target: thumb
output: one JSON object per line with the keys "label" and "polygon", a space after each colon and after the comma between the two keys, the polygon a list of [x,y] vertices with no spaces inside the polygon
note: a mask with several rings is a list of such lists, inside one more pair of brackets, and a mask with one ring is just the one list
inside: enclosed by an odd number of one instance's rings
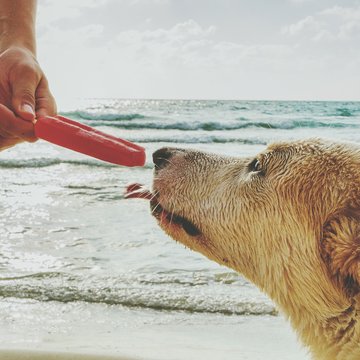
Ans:
{"label": "thumb", "polygon": [[45,76],[40,80],[40,81],[36,91],[36,116],[37,118],[43,116],[52,116],[56,115],[57,111],[56,103],[54,98],[50,91],[49,87],[48,82]]}
{"label": "thumb", "polygon": [[21,76],[17,76],[15,80],[12,85],[12,101],[13,111],[20,117],[26,120],[30,121],[34,121],[35,117],[35,95],[36,89],[38,85],[38,80],[35,74],[27,73],[22,73]]}

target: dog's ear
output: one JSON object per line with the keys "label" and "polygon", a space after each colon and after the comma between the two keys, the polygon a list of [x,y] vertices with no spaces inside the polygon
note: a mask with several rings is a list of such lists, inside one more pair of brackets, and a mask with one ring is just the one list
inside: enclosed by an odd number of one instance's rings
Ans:
{"label": "dog's ear", "polygon": [[321,242],[321,255],[327,266],[331,277],[349,296],[353,296],[360,292],[360,206],[349,206],[342,210],[332,215],[323,227],[323,234]]}

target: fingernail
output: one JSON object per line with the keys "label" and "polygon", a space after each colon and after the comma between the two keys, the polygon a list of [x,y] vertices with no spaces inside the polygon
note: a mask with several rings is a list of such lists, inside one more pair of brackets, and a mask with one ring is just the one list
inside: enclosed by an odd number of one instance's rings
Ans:
{"label": "fingernail", "polygon": [[35,114],[34,110],[32,106],[28,104],[23,104],[22,107],[22,111],[28,113],[29,113],[35,116]]}

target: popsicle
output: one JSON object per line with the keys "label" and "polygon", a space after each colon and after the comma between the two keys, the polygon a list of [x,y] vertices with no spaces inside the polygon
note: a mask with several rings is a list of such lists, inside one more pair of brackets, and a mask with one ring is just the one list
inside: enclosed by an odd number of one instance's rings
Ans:
{"label": "popsicle", "polygon": [[131,167],[134,166],[143,166],[145,163],[145,148],[120,138],[110,135],[86,125],[62,116],[51,117],[47,116],[38,118],[35,124],[35,135],[39,138],[74,151],[85,154],[98,159],[115,164]]}

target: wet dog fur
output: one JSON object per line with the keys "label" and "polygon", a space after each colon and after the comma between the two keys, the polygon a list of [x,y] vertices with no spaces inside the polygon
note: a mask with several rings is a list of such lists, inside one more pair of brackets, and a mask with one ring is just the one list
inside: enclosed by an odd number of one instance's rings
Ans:
{"label": "wet dog fur", "polygon": [[337,143],[316,139],[273,144],[254,158],[226,157],[190,150],[166,148],[158,150],[154,155],[155,171],[153,190],[155,197],[151,202],[154,215],[165,232],[188,247],[203,254],[210,259],[234,269],[245,276],[269,296],[288,319],[304,344],[310,349],[314,359],[339,360],[360,359],[360,146],[349,143]]}

